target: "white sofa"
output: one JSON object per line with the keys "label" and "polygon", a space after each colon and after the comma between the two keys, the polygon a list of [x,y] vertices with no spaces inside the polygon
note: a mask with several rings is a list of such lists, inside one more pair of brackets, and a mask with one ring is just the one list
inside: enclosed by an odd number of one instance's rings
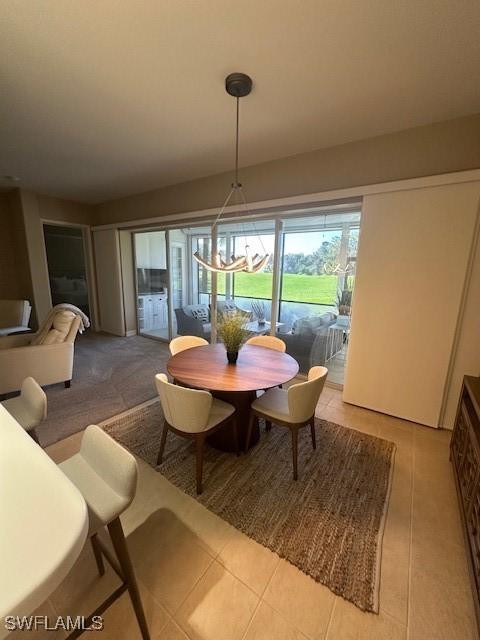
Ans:
{"label": "white sofa", "polygon": [[80,317],[69,311],[63,311],[55,315],[42,344],[34,344],[39,334],[5,336],[0,338],[0,395],[19,390],[25,378],[31,376],[42,386],[62,382],[69,388],[72,377],[75,339],[81,322]]}
{"label": "white sofa", "polygon": [[28,326],[31,312],[31,306],[28,300],[0,300],[0,336],[5,336],[14,333],[31,331]]}

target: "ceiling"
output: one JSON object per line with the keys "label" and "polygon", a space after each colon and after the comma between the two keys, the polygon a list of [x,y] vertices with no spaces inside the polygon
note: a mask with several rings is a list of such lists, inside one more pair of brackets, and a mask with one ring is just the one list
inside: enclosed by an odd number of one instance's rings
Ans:
{"label": "ceiling", "polygon": [[[9,0],[0,4],[0,175],[18,175],[20,186],[47,194],[87,202],[99,202],[224,171],[233,166],[234,118],[235,101],[224,92],[224,76],[233,71],[244,71],[254,78],[254,92],[241,102],[241,162],[244,166],[480,111],[480,3],[472,0],[405,0],[396,3],[383,0],[147,0],[64,0]],[[0,186],[11,186],[0,178]]]}

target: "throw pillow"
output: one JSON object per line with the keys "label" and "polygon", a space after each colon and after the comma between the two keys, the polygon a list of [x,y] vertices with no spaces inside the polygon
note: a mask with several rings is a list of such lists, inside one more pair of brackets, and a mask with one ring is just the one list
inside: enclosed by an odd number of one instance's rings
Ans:
{"label": "throw pillow", "polygon": [[204,323],[208,322],[208,309],[205,307],[198,307],[191,310],[191,312],[193,317],[199,320],[204,324]]}

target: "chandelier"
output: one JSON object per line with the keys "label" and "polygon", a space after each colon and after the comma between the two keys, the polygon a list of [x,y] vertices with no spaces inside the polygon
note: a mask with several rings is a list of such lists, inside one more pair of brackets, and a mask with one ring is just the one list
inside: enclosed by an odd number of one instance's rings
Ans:
{"label": "chandelier", "polygon": [[347,262],[343,267],[340,263],[331,261],[327,261],[324,265],[324,273],[327,275],[352,275],[355,270],[355,265],[351,262]]}
{"label": "chandelier", "polygon": [[[232,73],[225,79],[225,87],[228,94],[236,98],[236,132],[235,155],[235,178],[229,193],[222,206],[212,226],[212,232],[217,226],[227,206],[233,197],[242,204],[247,214],[250,214],[242,186],[239,181],[238,176],[239,141],[239,99],[250,94],[252,87],[252,80],[248,75],[241,73]],[[244,255],[231,255],[229,259],[222,256],[220,250],[212,256],[212,261],[208,262],[196,251],[193,255],[200,265],[208,270],[215,272],[231,273],[243,271],[249,273],[255,273],[261,271],[266,265],[270,256],[266,253],[260,236],[258,236],[263,254],[253,253],[246,240]]]}

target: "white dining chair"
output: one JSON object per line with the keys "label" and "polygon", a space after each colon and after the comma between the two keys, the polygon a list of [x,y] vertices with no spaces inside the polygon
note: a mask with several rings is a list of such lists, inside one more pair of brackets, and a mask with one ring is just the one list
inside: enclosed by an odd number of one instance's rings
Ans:
{"label": "white dining chair", "polygon": [[[89,535],[100,576],[104,574],[105,570],[103,560],[105,558],[122,580],[122,584],[89,616],[89,620],[101,614],[119,597],[128,590],[141,632],[143,640],[149,640],[149,632],[137,583],[128,550],[120,516],[130,505],[135,495],[137,482],[137,464],[133,455],[126,450],[96,425],[89,425],[84,432],[79,453],[59,464],[60,468],[82,494],[88,507],[89,519]],[[106,526],[116,555],[115,559],[96,534]]]}
{"label": "white dining chair", "polygon": [[44,391],[32,377],[27,377],[22,382],[20,395],[6,400],[1,403],[4,407],[30,435],[38,444],[38,437],[36,432],[36,428],[47,416],[47,397]]}
{"label": "white dining chair", "polygon": [[[280,352],[285,353],[286,349],[286,345],[284,341],[274,336],[266,335],[259,335],[257,336],[253,336],[247,340],[245,344],[253,345],[271,349]],[[261,395],[267,389],[257,392],[257,395]],[[282,384],[278,387],[282,388]]]}
{"label": "white dining chair", "polygon": [[173,356],[182,351],[195,347],[208,345],[209,344],[207,340],[203,338],[196,336],[178,336],[170,341],[169,346],[170,352],[172,356]]}
{"label": "white dining chair", "polygon": [[281,352],[285,353],[286,349],[286,345],[284,341],[274,336],[266,335],[260,335],[256,336],[253,336],[247,340],[245,344],[260,346]]}
{"label": "white dining chair", "polygon": [[298,480],[298,433],[300,428],[310,425],[311,430],[312,446],[316,449],[315,428],[315,409],[326,380],[328,369],[322,366],[316,366],[309,369],[307,381],[291,385],[287,390],[276,388],[270,389],[252,403],[246,442],[246,451],[248,451],[255,417],[261,417],[265,419],[268,431],[272,423],[289,428],[292,436],[292,448],[293,474],[294,480]]}
{"label": "white dining chair", "polygon": [[165,374],[156,374],[155,381],[163,411],[165,416],[159,452],[156,465],[162,464],[167,435],[169,430],[183,437],[195,439],[196,455],[196,494],[202,494],[203,458],[204,443],[207,437],[231,421],[234,432],[234,437],[237,456],[239,452],[238,436],[235,409],[232,405],[215,398],[208,391],[186,388],[169,383]]}

